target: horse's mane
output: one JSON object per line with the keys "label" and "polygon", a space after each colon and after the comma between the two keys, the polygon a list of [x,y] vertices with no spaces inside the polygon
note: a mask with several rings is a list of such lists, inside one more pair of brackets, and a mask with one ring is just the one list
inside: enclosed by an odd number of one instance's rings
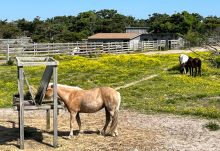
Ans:
{"label": "horse's mane", "polygon": [[[72,86],[61,84],[57,84],[57,86],[68,88],[77,90],[81,90],[83,89],[77,86]],[[53,84],[54,83],[49,83],[49,86],[52,86]]]}

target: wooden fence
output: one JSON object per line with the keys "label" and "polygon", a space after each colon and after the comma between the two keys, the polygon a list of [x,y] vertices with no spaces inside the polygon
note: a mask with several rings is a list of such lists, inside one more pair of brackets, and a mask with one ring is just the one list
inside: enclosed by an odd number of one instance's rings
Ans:
{"label": "wooden fence", "polygon": [[[95,42],[87,42],[65,43],[40,43],[18,44],[4,44],[0,45],[0,60],[6,60],[8,61],[10,57],[21,56],[51,56],[59,54],[78,55],[87,55],[85,56],[93,55],[97,55],[107,53],[112,53],[116,54],[123,53],[130,53],[136,51],[144,51],[161,50],[165,48],[167,44],[165,40],[159,40],[155,41],[144,41],[133,44],[130,42],[113,42],[109,43]],[[172,48],[177,48],[175,47],[179,46],[177,41],[176,40],[172,40],[169,44],[176,43],[172,45]]]}

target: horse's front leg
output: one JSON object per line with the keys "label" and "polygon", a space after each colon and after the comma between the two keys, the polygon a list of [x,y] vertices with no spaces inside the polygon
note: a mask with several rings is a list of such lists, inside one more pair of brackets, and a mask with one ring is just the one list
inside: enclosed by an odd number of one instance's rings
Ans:
{"label": "horse's front leg", "polygon": [[71,113],[70,114],[70,132],[69,137],[70,139],[73,135],[73,128],[74,118],[76,114],[75,112]]}
{"label": "horse's front leg", "polygon": [[79,112],[76,114],[76,120],[79,127],[79,134],[81,131],[81,122]]}
{"label": "horse's front leg", "polygon": [[184,74],[186,74],[186,67],[184,67]]}
{"label": "horse's front leg", "polygon": [[186,67],[186,75],[188,72],[188,67]]}

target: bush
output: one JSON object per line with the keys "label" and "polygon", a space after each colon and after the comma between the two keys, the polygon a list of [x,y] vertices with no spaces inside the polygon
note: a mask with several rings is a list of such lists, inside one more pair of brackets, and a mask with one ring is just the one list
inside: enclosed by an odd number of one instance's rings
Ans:
{"label": "bush", "polygon": [[211,131],[215,131],[220,129],[220,127],[217,123],[213,122],[210,122],[206,124],[205,127]]}
{"label": "bush", "polygon": [[9,58],[8,62],[7,60],[7,65],[13,65],[14,64],[14,60],[11,58]]}
{"label": "bush", "polygon": [[202,44],[203,40],[204,40],[202,35],[200,33],[191,31],[188,31],[186,35],[184,37],[190,44],[191,48],[193,46],[200,46]]}
{"label": "bush", "polygon": [[220,57],[216,57],[214,60],[217,66],[218,69],[220,66]]}

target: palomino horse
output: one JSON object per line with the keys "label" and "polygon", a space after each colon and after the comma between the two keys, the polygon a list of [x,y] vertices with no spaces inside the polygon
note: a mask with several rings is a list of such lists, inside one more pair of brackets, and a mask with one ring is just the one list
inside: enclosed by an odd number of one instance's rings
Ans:
{"label": "palomino horse", "polygon": [[187,69],[186,64],[189,58],[187,55],[183,54],[182,53],[179,57],[180,69],[180,73],[185,74],[188,72],[188,67]]}
{"label": "palomino horse", "polygon": [[[73,136],[73,118],[75,117],[79,127],[79,133],[81,130],[81,122],[79,113],[93,113],[105,108],[106,116],[106,121],[104,126],[101,132],[102,136],[106,134],[106,130],[112,118],[109,134],[113,136],[117,136],[118,134],[117,129],[119,108],[121,100],[120,93],[113,89],[109,87],[105,87],[95,88],[88,90],[84,90],[78,87],[73,87],[65,85],[58,84],[57,87],[57,93],[62,102],[63,101],[67,108],[70,113],[70,132],[69,137]],[[46,94],[46,97],[51,97],[53,93],[53,85],[49,84]]]}

